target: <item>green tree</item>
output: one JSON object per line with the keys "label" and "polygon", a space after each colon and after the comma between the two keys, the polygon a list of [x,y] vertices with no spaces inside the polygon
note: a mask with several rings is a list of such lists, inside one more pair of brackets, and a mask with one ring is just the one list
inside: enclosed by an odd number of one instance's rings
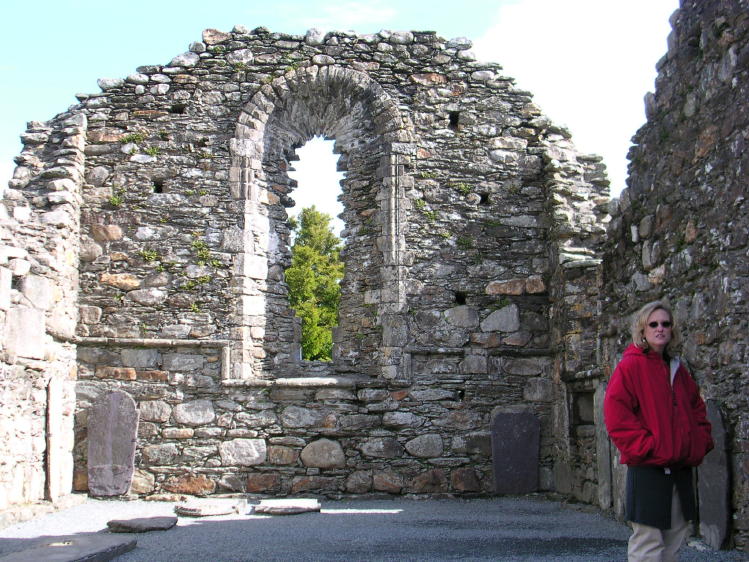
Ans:
{"label": "green tree", "polygon": [[289,220],[295,235],[294,243],[292,247],[292,263],[285,273],[289,291],[290,305],[302,321],[302,355],[303,359],[330,361],[332,356],[332,328],[337,325],[340,296],[340,288],[339,283],[343,276],[343,263],[340,258],[342,242],[333,232],[330,225],[331,217],[317,210],[314,205],[302,210],[297,219]]}

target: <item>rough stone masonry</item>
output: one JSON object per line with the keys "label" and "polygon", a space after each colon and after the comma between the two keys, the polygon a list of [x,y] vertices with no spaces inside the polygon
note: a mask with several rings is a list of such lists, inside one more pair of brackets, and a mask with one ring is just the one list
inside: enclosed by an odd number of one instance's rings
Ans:
{"label": "rough stone masonry", "polygon": [[[540,488],[554,489],[555,452],[568,430],[555,421],[561,371],[579,372],[594,361],[592,309],[607,206],[607,182],[599,158],[577,153],[566,130],[553,125],[496,65],[475,62],[468,39],[446,41],[429,32],[384,32],[368,36],[310,31],[303,37],[237,27],[230,33],[210,30],[167,65],[141,67],[124,79],[101,79],[102,94],[79,95],[80,104],[47,123],[31,123],[6,200],[6,239],[22,241],[5,269],[13,302],[6,306],[18,337],[7,342],[8,369],[20,386],[37,379],[40,409],[47,384],[76,389],[74,489],[87,490],[87,415],[111,391],[125,391],[135,399],[140,417],[133,494],[240,492],[267,493],[484,493],[492,490],[490,417],[496,411],[534,414],[543,428],[540,450],[529,452],[540,466]],[[296,184],[287,176],[297,148],[317,134],[334,139],[341,169],[346,271],[332,363],[299,361],[299,325],[289,306],[283,270],[290,264],[288,213]],[[35,458],[22,455],[8,440],[14,471],[44,474]],[[9,436],[19,431],[20,419],[5,423]],[[70,401],[59,415],[70,428]]]}
{"label": "rough stone masonry", "polygon": [[[639,137],[634,172],[609,229],[608,183],[600,158],[577,152],[566,130],[552,124],[497,64],[476,62],[467,39],[444,40],[432,32],[318,33],[295,36],[237,26],[230,32],[211,30],[166,65],[143,66],[125,78],[100,80],[101,93],[79,95],[79,103],[46,123],[31,122],[3,206],[0,257],[0,327],[3,331],[0,436],[0,510],[69,492],[88,489],[88,414],[118,391],[134,399],[139,417],[131,493],[146,496],[246,492],[267,495],[312,494],[482,494],[494,490],[492,475],[492,419],[534,419],[540,426],[539,450],[516,452],[538,464],[538,487],[610,508],[616,493],[608,444],[601,436],[598,403],[621,341],[621,328],[635,304],[671,285],[661,264],[684,255],[684,243],[665,243],[663,209],[643,197],[663,197],[673,211],[694,197],[653,174],[675,160],[671,116],[687,109],[707,118],[716,108],[699,102],[697,92],[746,87],[746,65],[739,49],[747,21],[732,11],[719,50],[726,61],[709,67],[690,104],[662,101]],[[289,306],[283,270],[290,264],[288,216],[297,184],[287,176],[298,148],[317,134],[333,140],[345,178],[341,183],[345,243],[341,309],[331,363],[299,360],[299,326]],[[689,39],[677,40],[662,65],[655,101],[678,95],[679,76],[708,61],[688,57]],[[687,2],[674,17],[675,37],[694,35],[682,30],[714,15]],[[704,387],[708,398],[726,399],[743,374],[740,368],[720,370],[720,385]],[[728,415],[731,461],[741,470],[741,421]],[[709,341],[736,365],[741,364],[726,342],[745,352],[746,335]],[[737,306],[747,289],[737,258],[719,266],[731,270]],[[648,247],[645,273],[635,275],[629,240]],[[740,517],[748,500],[744,483],[735,485],[729,510]],[[713,217],[696,214],[690,232],[712,234]],[[712,159],[705,174],[726,173],[732,160]],[[745,227],[745,204],[725,205]],[[721,147],[728,134],[717,128],[710,147]],[[730,312],[703,306],[694,318]],[[746,535],[738,522],[734,540],[743,547]],[[707,139],[708,132],[690,129],[692,137]],[[737,143],[746,124],[737,120]]]}

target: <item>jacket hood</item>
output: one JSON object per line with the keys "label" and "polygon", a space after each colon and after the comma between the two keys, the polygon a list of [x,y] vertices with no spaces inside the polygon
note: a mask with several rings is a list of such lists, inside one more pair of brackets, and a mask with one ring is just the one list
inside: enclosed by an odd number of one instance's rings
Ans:
{"label": "jacket hood", "polygon": [[645,352],[645,350],[632,343],[627,347],[623,353],[623,357],[629,357],[638,356],[643,358],[656,357],[656,354],[652,353]]}

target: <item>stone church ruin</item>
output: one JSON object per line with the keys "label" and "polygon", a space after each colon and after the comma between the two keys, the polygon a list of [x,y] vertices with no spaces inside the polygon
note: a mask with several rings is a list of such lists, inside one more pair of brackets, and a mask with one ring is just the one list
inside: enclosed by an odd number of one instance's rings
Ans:
{"label": "stone church ruin", "polygon": [[[723,459],[713,469],[728,480],[719,494],[726,500],[705,533],[745,549],[749,530],[746,398],[746,239],[746,113],[746,14],[728,2],[704,8],[687,0],[673,18],[674,31],[632,155],[630,188],[612,205],[601,158],[577,152],[568,131],[552,123],[495,63],[476,62],[467,39],[444,40],[431,32],[307,33],[304,37],[236,26],[231,32],[210,31],[166,65],[142,66],[124,79],[100,79],[101,94],[78,95],[79,103],[47,122],[30,122],[3,205],[0,286],[1,340],[0,511],[43,499],[55,501],[73,491],[158,497],[238,492],[267,495],[434,494],[464,495],[552,490],[620,513],[621,472],[601,426],[600,405],[608,376],[625,339],[627,315],[651,297],[668,295],[686,329],[687,357],[725,432]],[[288,175],[299,147],[318,134],[334,141],[340,170],[345,272],[332,362],[299,360],[300,335],[283,275],[291,260],[288,215],[297,185]],[[737,106],[724,123],[713,121],[730,94]],[[682,88],[685,74],[702,81]],[[705,201],[726,201],[714,210]]]}

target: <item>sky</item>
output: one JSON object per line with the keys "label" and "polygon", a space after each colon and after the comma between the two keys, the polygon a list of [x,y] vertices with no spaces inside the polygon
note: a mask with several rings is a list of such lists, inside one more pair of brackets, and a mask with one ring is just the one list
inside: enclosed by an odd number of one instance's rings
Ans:
{"label": "sky", "polygon": [[[645,121],[643,96],[654,89],[655,63],[665,54],[670,15],[678,6],[678,0],[389,0],[277,0],[271,3],[248,0],[219,0],[212,2],[188,0],[130,0],[126,2],[102,2],[98,0],[9,0],[4,4],[0,32],[4,55],[0,65],[0,189],[4,189],[14,170],[13,158],[21,152],[20,135],[25,132],[27,121],[45,121],[76,103],[75,93],[98,93],[98,78],[124,78],[142,65],[165,64],[200,39],[203,29],[214,28],[229,32],[236,24],[252,29],[263,25],[274,32],[304,34],[308,28],[376,33],[381,30],[430,30],[445,38],[466,37],[472,40],[477,59],[501,63],[505,75],[516,79],[518,87],[533,92],[535,102],[554,123],[568,127],[579,150],[602,155],[610,173],[612,196],[617,196],[625,185],[627,153],[632,135]],[[302,160],[294,165],[299,186],[294,193],[298,208],[316,202],[323,211],[336,216],[335,197],[340,190],[330,143],[316,142],[299,149]],[[330,195],[321,199],[320,188]]]}

